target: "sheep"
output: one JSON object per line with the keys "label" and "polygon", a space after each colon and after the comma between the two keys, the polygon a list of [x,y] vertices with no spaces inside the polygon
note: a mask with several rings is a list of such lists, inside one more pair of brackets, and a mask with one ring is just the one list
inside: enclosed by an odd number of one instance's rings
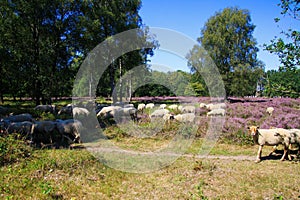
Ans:
{"label": "sheep", "polygon": [[[277,128],[275,129],[274,129],[280,136],[286,140],[289,140],[290,145],[288,150],[291,150],[292,148],[292,144],[294,144],[298,146],[298,154],[300,154],[300,130],[298,129],[289,129]],[[277,145],[276,145],[273,147],[274,151],[275,151],[277,147]],[[291,157],[288,153],[289,159],[290,161],[291,159]]]}
{"label": "sheep", "polygon": [[139,106],[137,107],[138,111],[143,112],[144,108],[145,110],[145,105],[146,104],[142,103],[137,105]]}
{"label": "sheep", "polygon": [[80,131],[83,127],[81,122],[77,120],[71,119],[67,119],[69,120],[57,120],[56,123],[57,129],[60,134],[64,137],[65,137],[74,144],[76,142],[81,143],[80,136]]}
{"label": "sheep", "polygon": [[205,108],[206,106],[206,104],[204,103],[200,103],[199,106],[201,108]]}
{"label": "sheep", "polygon": [[[285,158],[288,152],[289,142],[289,140],[278,133],[277,129],[259,129],[259,127],[257,126],[250,126],[252,127],[247,127],[248,131],[248,135],[249,133],[253,138],[254,143],[259,145],[259,147],[256,160],[254,161],[256,162],[260,162],[261,160],[262,149],[264,145],[273,146],[281,144],[284,145],[284,153],[281,159],[279,160],[283,161]],[[275,150],[273,147],[273,151],[268,155],[271,155],[274,151]]]}
{"label": "sheep", "polygon": [[179,114],[174,116],[174,119],[180,122],[188,122],[193,123],[195,118],[195,114],[193,113],[182,113],[184,114]]}
{"label": "sheep", "polygon": [[170,123],[171,120],[174,120],[174,115],[170,114],[171,113],[167,113],[163,116],[163,120],[168,123]]}
{"label": "sheep", "polygon": [[130,116],[132,120],[136,121],[137,119],[137,109],[133,107],[125,107],[127,108],[123,108],[117,109],[115,113],[114,112],[114,116],[115,120],[125,119],[126,120],[128,116]]}
{"label": "sheep", "polygon": [[3,119],[2,120],[2,121],[15,122],[19,122],[28,121],[32,122],[34,121],[31,114],[26,113],[22,113],[24,114],[12,115]]}
{"label": "sheep", "polygon": [[178,109],[178,105],[174,104],[170,105],[169,104],[168,108],[173,110],[177,110]]}
{"label": "sheep", "polygon": [[220,103],[216,104],[207,104],[206,107],[208,110],[222,109],[226,109],[226,104],[224,103]]}
{"label": "sheep", "polygon": [[273,114],[274,108],[272,107],[268,107],[266,110],[267,113],[271,116],[272,116],[272,112]]}
{"label": "sheep", "polygon": [[145,109],[153,109],[155,105],[153,104],[155,103],[149,103],[145,105]]}
{"label": "sheep", "polygon": [[48,113],[48,112],[54,114],[56,113],[56,106],[54,105],[39,105],[37,106],[33,109],[39,111],[43,112]]}
{"label": "sheep", "polygon": [[55,141],[56,122],[55,122],[47,120],[45,121],[37,121],[33,124],[32,131],[32,135],[33,141],[34,143],[39,145],[42,144],[51,144],[57,141]]}
{"label": "sheep", "polygon": [[182,106],[181,112],[184,113],[195,113],[195,106],[184,106],[183,108]]}
{"label": "sheep", "polygon": [[162,104],[158,107],[161,109],[164,109],[168,106],[166,104]]}
{"label": "sheep", "polygon": [[121,109],[121,107],[119,106],[106,106],[108,107],[104,107],[97,113],[97,117],[104,118],[104,119],[113,118],[117,110]]}
{"label": "sheep", "polygon": [[156,110],[150,114],[150,119],[157,118],[163,118],[165,114],[169,114],[170,111],[166,109],[160,109]]}
{"label": "sheep", "polygon": [[58,111],[58,115],[66,114],[67,115],[72,115],[72,106],[73,105],[69,104],[68,105],[63,107]]}
{"label": "sheep", "polygon": [[88,116],[90,112],[85,108],[78,107],[74,107],[72,111],[73,112],[73,116],[80,116],[80,115],[84,116]]}
{"label": "sheep", "polygon": [[10,134],[15,133],[22,134],[20,135],[26,138],[26,139],[30,139],[31,142],[32,140],[32,131],[33,123],[29,121],[24,121],[22,122],[13,122],[9,124],[6,128],[6,132]]}
{"label": "sheep", "polygon": [[123,108],[134,108],[134,104],[125,104],[124,103]]}
{"label": "sheep", "polygon": [[221,108],[217,109],[215,109],[208,112],[207,114],[208,118],[210,116],[225,116],[225,110]]}

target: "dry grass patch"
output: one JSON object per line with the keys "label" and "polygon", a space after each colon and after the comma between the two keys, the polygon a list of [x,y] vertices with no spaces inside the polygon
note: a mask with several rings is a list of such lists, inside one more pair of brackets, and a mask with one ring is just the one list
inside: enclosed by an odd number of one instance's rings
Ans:
{"label": "dry grass patch", "polygon": [[292,162],[288,161],[282,162],[278,160],[266,160],[257,164],[252,161],[224,159],[201,159],[194,157],[182,157],[178,159],[170,165],[152,173],[138,173],[140,174],[122,172],[108,167],[99,162],[85,150],[45,150],[34,152],[34,157],[23,162],[2,167],[0,171],[0,199],[105,199],[207,199],[272,199],[277,195],[282,196],[286,199],[295,199],[300,195],[299,186],[300,185],[299,174],[300,167],[299,162]]}

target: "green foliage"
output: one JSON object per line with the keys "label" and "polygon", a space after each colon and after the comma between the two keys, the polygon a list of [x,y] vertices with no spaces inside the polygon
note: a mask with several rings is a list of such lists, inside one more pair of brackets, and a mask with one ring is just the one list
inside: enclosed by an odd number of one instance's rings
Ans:
{"label": "green foliage", "polygon": [[200,96],[205,93],[205,88],[201,83],[197,82],[193,82],[192,77],[193,75],[189,74],[189,73],[178,70],[173,72],[165,72],[153,71],[149,77],[151,84],[147,84],[140,87],[135,91],[134,95],[137,96]]}
{"label": "green foliage", "polygon": [[[223,79],[227,96],[238,96],[253,95],[255,92],[255,87],[258,79],[263,71],[263,64],[258,60],[256,56],[258,49],[256,46],[257,42],[252,36],[255,26],[251,22],[250,14],[248,10],[241,10],[237,8],[225,8],[222,12],[218,12],[207,21],[201,32],[201,35],[198,39],[199,44],[208,52],[208,54],[199,47],[195,46],[188,56],[189,63],[194,71],[199,71],[200,73],[209,73],[212,65],[216,65]],[[213,77],[209,80],[204,80],[210,89],[214,85],[213,81]],[[206,63],[210,56],[214,63]]]}
{"label": "green foliage", "polygon": [[[122,0],[106,1],[54,0],[30,1],[21,0],[16,2],[8,1],[1,1],[0,6],[0,32],[1,36],[0,41],[0,74],[4,74],[0,81],[1,86],[0,93],[1,101],[4,95],[9,95],[15,97],[32,97],[36,100],[36,104],[44,103],[51,103],[50,97],[70,96],[72,93],[73,82],[78,69],[81,64],[91,50],[97,45],[108,37],[127,30],[142,27],[142,22],[138,12],[141,6],[141,0],[135,0],[128,2]],[[111,95],[114,84],[120,78],[118,75],[123,74],[134,66],[137,66],[145,63],[146,54],[153,55],[152,48],[144,50],[134,51],[122,56],[109,66],[109,70],[104,73],[98,93],[108,96]],[[90,77],[80,81],[80,88],[75,88],[78,95],[92,95],[88,86],[91,82],[98,83],[97,76],[97,70],[93,71],[86,71],[85,77]]]}
{"label": "green foliage", "polygon": [[272,70],[267,72],[266,75],[266,79],[264,84],[265,86],[264,95],[270,97],[280,96],[285,97],[289,97],[296,98],[300,97],[300,78],[299,80],[300,74],[300,69],[297,69],[293,70],[278,70],[280,71]]}
{"label": "green foliage", "polygon": [[[276,37],[270,41],[270,44],[264,44],[265,49],[271,53],[277,54],[281,63],[280,69],[287,70],[295,70],[299,67],[300,63],[300,32],[297,30],[290,29],[282,31],[282,33],[286,39]],[[300,2],[297,0],[282,0],[278,5],[282,9],[281,13],[285,18],[286,14],[295,20],[300,20],[300,14],[299,16],[300,6]],[[274,19],[276,23],[280,23],[280,19],[278,17]]]}
{"label": "green foliage", "polygon": [[30,156],[32,149],[21,139],[23,138],[19,138],[18,134],[12,134],[10,135],[1,135],[0,138],[0,166],[1,166],[13,163],[23,158]]}

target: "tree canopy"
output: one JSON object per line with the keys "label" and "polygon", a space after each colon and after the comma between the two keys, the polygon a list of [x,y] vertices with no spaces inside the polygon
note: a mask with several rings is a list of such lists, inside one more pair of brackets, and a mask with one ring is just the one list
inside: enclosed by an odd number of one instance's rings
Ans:
{"label": "tree canopy", "polygon": [[[141,0],[112,0],[45,0],[39,1],[35,0],[31,1],[20,0],[18,1],[0,1],[0,60],[1,86],[0,94],[2,101],[5,94],[11,95],[15,97],[22,97],[26,96],[34,98],[37,105],[41,101],[45,103],[53,97],[68,96],[71,94],[74,79],[79,66],[88,53],[97,45],[108,37],[126,30],[143,27],[142,20],[138,13],[141,6]],[[131,67],[145,63],[145,54],[152,54],[151,49],[138,51],[123,56],[110,65],[109,69],[103,77],[104,88],[110,85],[112,89],[118,77],[117,75],[131,68]],[[98,93],[106,93],[107,96],[111,95],[113,89],[109,90],[99,88]],[[82,80],[84,82],[90,80]]]}
{"label": "tree canopy", "polygon": [[[257,43],[252,34],[256,26],[251,23],[250,11],[236,8],[226,8],[220,12],[217,12],[214,16],[210,17],[201,31],[201,35],[198,39],[199,45],[205,49],[209,54],[205,56],[210,56],[219,70],[224,82],[227,96],[237,96],[254,95],[256,90],[256,84],[263,71],[264,67],[263,63],[257,59],[258,48],[256,47]],[[203,56],[203,52],[199,51],[195,46],[188,57],[192,69],[199,70],[197,67],[201,61],[197,57],[199,58],[200,54]]]}
{"label": "tree canopy", "polygon": [[[295,70],[299,68],[300,62],[300,34],[299,30],[290,28],[287,30],[282,30],[282,34],[285,38],[280,37],[276,37],[271,40],[270,44],[265,44],[265,49],[274,54],[278,55],[281,65],[279,70]],[[281,15],[284,17],[290,17],[296,21],[300,21],[300,0],[282,0],[278,5],[282,8]],[[280,22],[281,18],[278,17],[274,19],[276,23]]]}

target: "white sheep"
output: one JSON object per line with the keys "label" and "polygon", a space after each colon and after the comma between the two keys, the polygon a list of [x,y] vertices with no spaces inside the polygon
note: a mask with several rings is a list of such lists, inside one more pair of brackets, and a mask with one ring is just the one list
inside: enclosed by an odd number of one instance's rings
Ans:
{"label": "white sheep", "polygon": [[178,105],[174,104],[170,105],[169,104],[168,108],[173,110],[177,110],[178,109]]}
{"label": "white sheep", "polygon": [[54,132],[56,129],[56,122],[55,122],[47,120],[45,121],[36,121],[33,126],[32,129],[32,139],[34,143],[39,145],[43,143],[44,144],[53,143],[54,136]]}
{"label": "white sheep", "polygon": [[33,123],[28,121],[23,121],[21,122],[13,122],[9,123],[7,127],[4,127],[8,134],[9,133],[18,133],[25,137],[27,138],[25,139],[29,139],[29,136],[31,141],[32,141],[32,129]]}
{"label": "white sheep", "polygon": [[[262,150],[263,146],[266,145],[276,147],[276,145],[282,144],[284,147],[284,153],[281,159],[279,160],[283,161],[285,158],[288,152],[288,148],[290,144],[290,142],[288,138],[284,137],[278,133],[277,129],[259,129],[259,127],[257,126],[250,126],[252,127],[248,127],[248,132],[253,138],[254,143],[259,145],[259,147],[256,160],[255,162],[260,162],[261,158]],[[273,151],[268,155],[270,155],[273,153],[275,149],[273,147]]]}
{"label": "white sheep", "polygon": [[140,103],[140,105],[139,103],[137,108],[139,112],[143,112],[143,110],[144,110],[146,105],[144,103]]}
{"label": "white sheep", "polygon": [[114,117],[114,116],[117,111],[118,110],[122,108],[119,106],[106,106],[108,107],[104,107],[97,113],[97,117],[103,118],[106,119]]}
{"label": "white sheep", "polygon": [[188,122],[193,123],[195,118],[195,114],[193,113],[185,113],[181,114],[178,114],[174,116],[174,119],[180,122]]}
{"label": "white sheep", "polygon": [[57,120],[57,129],[60,134],[64,137],[68,139],[71,143],[77,142],[81,143],[80,136],[80,130],[82,130],[83,126],[81,122],[77,120],[71,119],[67,119],[69,120]]}
{"label": "white sheep", "polygon": [[67,115],[72,115],[72,106],[73,105],[69,104],[68,105],[63,107],[58,111],[58,115],[66,114]]}
{"label": "white sheep", "polygon": [[137,120],[137,109],[133,107],[128,107],[124,108],[120,108],[115,110],[114,116],[115,120],[119,121],[122,120],[123,122],[124,118],[126,121],[128,118],[126,117],[130,116],[131,119],[135,121]]}
{"label": "white sheep", "polygon": [[[294,144],[298,146],[298,154],[300,154],[300,129],[291,129],[275,128],[276,132],[283,138],[286,140],[288,140],[290,144],[289,146],[289,150],[293,149],[292,148],[293,143]],[[276,144],[273,148],[274,152],[276,150],[277,146]],[[289,154],[289,160],[291,160],[291,156]]]}
{"label": "white sheep", "polygon": [[221,108],[217,109],[214,109],[208,112],[207,115],[208,116],[225,116],[225,110]]}
{"label": "white sheep", "polygon": [[22,113],[24,114],[12,115],[3,119],[2,120],[2,121],[11,122],[19,122],[28,121],[32,122],[35,120],[32,117],[32,115],[28,113]]}
{"label": "white sheep", "polygon": [[204,103],[200,103],[199,106],[201,108],[205,108],[206,106],[206,104]]}
{"label": "white sheep", "polygon": [[224,103],[220,103],[216,104],[207,104],[206,107],[208,110],[222,109],[226,109],[226,104]]}
{"label": "white sheep", "polygon": [[153,109],[155,105],[153,104],[155,103],[150,103],[146,104],[145,108],[148,109]]}
{"label": "white sheep", "polygon": [[35,107],[34,110],[35,110],[47,113],[48,112],[54,114],[56,113],[56,106],[54,105],[39,105]]}
{"label": "white sheep", "polygon": [[185,106],[181,108],[181,112],[184,113],[195,113],[195,106]]}
{"label": "white sheep", "polygon": [[160,104],[159,108],[162,109],[164,109],[168,106],[165,104]]}
{"label": "white sheep", "polygon": [[271,116],[272,116],[272,112],[273,114],[274,108],[272,107],[268,107],[266,110],[267,113]]}
{"label": "white sheep", "polygon": [[74,107],[72,111],[73,112],[73,116],[80,116],[80,115],[84,116],[88,116],[90,112],[85,108],[78,107]]}
{"label": "white sheep", "polygon": [[165,114],[169,114],[170,111],[166,109],[160,109],[153,111],[150,115],[150,119],[157,118],[163,118]]}

